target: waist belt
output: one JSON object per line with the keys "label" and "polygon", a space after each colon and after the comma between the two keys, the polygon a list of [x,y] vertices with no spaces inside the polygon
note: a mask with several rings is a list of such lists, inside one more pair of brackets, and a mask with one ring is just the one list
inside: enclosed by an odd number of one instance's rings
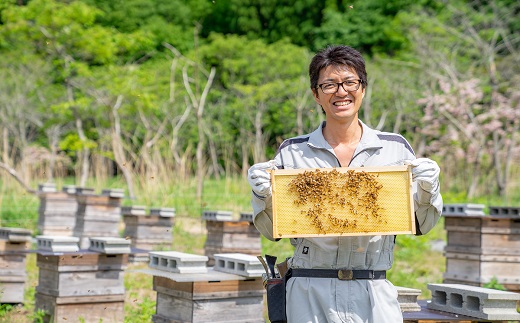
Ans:
{"label": "waist belt", "polygon": [[300,277],[323,278],[336,278],[342,280],[369,279],[371,280],[376,279],[386,279],[386,271],[360,270],[334,269],[310,269],[292,268],[290,275],[292,277]]}

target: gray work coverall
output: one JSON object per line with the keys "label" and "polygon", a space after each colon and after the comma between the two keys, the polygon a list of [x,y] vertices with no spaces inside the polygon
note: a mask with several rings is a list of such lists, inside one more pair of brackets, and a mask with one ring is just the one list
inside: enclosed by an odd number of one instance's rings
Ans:
{"label": "gray work coverall", "polygon": [[[288,323],[317,322],[358,322],[371,323],[402,322],[403,320],[397,298],[397,290],[389,280],[341,280],[334,278],[318,278],[296,277],[289,280],[286,287],[287,311]],[[323,123],[312,133],[289,139],[283,142],[275,157],[276,164],[286,169],[310,168],[380,166],[403,165],[405,160],[415,160],[414,152],[408,143],[401,135],[373,130],[361,122],[363,133],[350,165],[341,165],[335,155],[334,151],[324,138],[322,132]],[[296,268],[346,269],[359,270],[389,270],[393,263],[394,235],[380,235],[375,236],[324,237],[312,238],[294,238],[290,240],[295,249],[294,255],[289,261],[289,267]],[[432,200],[432,196],[414,183],[414,204],[418,234],[424,234],[430,231],[439,220],[442,209],[442,198],[440,194]],[[254,212],[254,223],[258,230],[270,240],[275,240],[272,235],[272,215],[271,196],[263,199],[253,193],[252,204]]]}

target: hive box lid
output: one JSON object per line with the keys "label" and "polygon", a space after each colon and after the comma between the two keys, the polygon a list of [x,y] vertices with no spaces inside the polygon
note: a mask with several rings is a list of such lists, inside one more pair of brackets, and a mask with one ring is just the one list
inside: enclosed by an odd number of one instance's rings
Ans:
{"label": "hive box lid", "polygon": [[273,234],[275,238],[372,235],[415,234],[415,226],[411,166],[387,166],[379,167],[296,169],[278,169],[270,171],[272,187],[273,211]]}

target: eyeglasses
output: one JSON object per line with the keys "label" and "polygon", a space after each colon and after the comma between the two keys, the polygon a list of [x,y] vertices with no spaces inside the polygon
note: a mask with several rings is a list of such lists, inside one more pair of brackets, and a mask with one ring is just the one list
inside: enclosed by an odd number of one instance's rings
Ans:
{"label": "eyeglasses", "polygon": [[320,84],[316,87],[321,88],[321,89],[324,94],[332,94],[336,93],[339,89],[340,84],[345,91],[353,92],[358,90],[362,81],[361,79],[351,79],[342,82],[334,83],[326,83]]}

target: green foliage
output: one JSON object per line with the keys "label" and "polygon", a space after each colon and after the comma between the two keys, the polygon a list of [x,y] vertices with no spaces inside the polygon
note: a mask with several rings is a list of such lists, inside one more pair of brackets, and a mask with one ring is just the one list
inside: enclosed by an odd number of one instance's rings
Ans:
{"label": "green foliage", "polygon": [[14,183],[12,178],[4,178],[0,183],[0,226],[5,227],[18,227],[25,228],[36,231],[38,212],[38,206],[39,201],[37,197],[22,191],[13,190],[12,188]]}
{"label": "green foliage", "polygon": [[46,318],[50,317],[49,316],[46,311],[42,310],[43,309],[39,309],[32,314],[34,315],[30,315],[33,317],[32,322],[37,323],[42,323],[46,322]]}
{"label": "green foliage", "polygon": [[218,73],[218,79],[215,86],[218,93],[229,92],[233,95],[226,97],[226,104],[229,108],[223,111],[215,110],[215,120],[223,125],[224,134],[235,138],[248,139],[240,132],[253,130],[257,111],[262,111],[262,127],[264,132],[269,133],[272,140],[268,146],[274,146],[276,137],[286,137],[295,135],[295,121],[291,113],[294,108],[294,103],[308,87],[301,79],[305,78],[306,72],[305,66],[309,56],[308,51],[284,41],[268,44],[261,40],[249,40],[244,37],[213,34],[209,39],[208,45],[201,46],[197,53],[207,65],[216,66]]}
{"label": "green foliage", "polygon": [[[173,230],[174,241],[173,244],[173,250],[183,250],[183,252],[196,254],[203,250],[204,244],[206,240],[206,237],[202,235],[195,235],[189,232],[187,227],[180,223],[180,221],[176,221]],[[195,227],[204,225],[201,220],[199,223],[191,222]]]}
{"label": "green foliage", "polygon": [[[4,317],[12,310],[13,310],[13,305],[9,304],[0,304],[0,320]],[[0,286],[0,290],[3,293],[1,284]]]}
{"label": "green foliage", "polygon": [[438,224],[427,234],[422,236],[400,235],[396,237],[396,243],[394,251],[394,265],[388,272],[388,278],[394,285],[420,289],[422,292],[421,298],[426,299],[430,297],[430,292],[427,288],[427,283],[442,283],[442,274],[445,270],[445,259],[441,251],[432,250],[432,242],[446,240],[446,236],[442,217]]}
{"label": "green foliage", "polygon": [[290,239],[284,239],[274,242],[269,240],[262,236],[262,255],[270,255],[275,256],[278,258],[277,262],[280,262],[293,255],[294,251],[294,247],[290,243]]}
{"label": "green foliage", "polygon": [[[493,90],[498,87],[501,98],[515,98],[513,83],[518,81],[518,68],[514,56],[519,42],[512,36],[517,23],[518,3],[510,1],[474,2],[452,1],[448,5],[437,1],[386,1],[377,0],[344,2],[332,1],[249,1],[163,0],[151,2],[142,0],[116,1],[86,0],[78,1],[36,0],[25,2],[4,0],[0,4],[0,50],[4,63],[0,64],[0,77],[6,81],[0,86],[0,93],[17,93],[0,98],[0,127],[7,128],[14,163],[21,161],[24,141],[48,147],[53,130],[65,150],[72,155],[82,148],[90,146],[93,160],[102,156],[113,160],[112,133],[119,126],[125,158],[140,174],[155,166],[163,172],[176,171],[186,162],[189,174],[195,171],[194,152],[199,140],[194,108],[185,87],[182,70],[186,69],[195,94],[199,95],[206,81],[204,72],[215,66],[217,75],[206,102],[204,114],[205,154],[215,156],[216,168],[209,169],[211,176],[223,175],[226,170],[239,175],[252,160],[272,156],[283,139],[315,129],[322,117],[309,94],[307,69],[311,51],[330,43],[347,43],[365,52],[370,85],[360,117],[371,126],[380,125],[382,130],[400,132],[417,148],[430,149],[432,139],[419,131],[425,128],[424,111],[418,108],[417,100],[427,92],[440,91],[432,79],[454,76],[433,62],[454,62],[455,75],[478,77],[481,81],[483,97],[479,113],[489,111]],[[482,45],[495,43],[496,66],[487,66]],[[478,185],[491,188],[493,159],[485,155],[484,172],[491,174]],[[82,142],[70,135],[80,120],[88,140]],[[163,43],[169,43],[181,51],[176,61]],[[191,111],[181,129],[175,129],[176,123],[187,109]],[[451,190],[460,190],[462,180],[446,185]],[[122,104],[117,111],[120,124],[116,125],[114,106],[119,99]],[[449,147],[460,147],[461,139],[450,138]],[[495,85],[486,71],[497,70]],[[448,128],[444,128],[438,133],[445,138],[449,136]],[[464,163],[451,163],[455,168],[468,169]],[[493,118],[479,116],[489,125]],[[255,144],[265,146],[265,151],[259,152]],[[178,136],[173,144],[174,130]],[[502,138],[506,142],[512,135]]]}
{"label": "green foliage", "polygon": [[64,151],[68,151],[70,155],[75,155],[75,151],[76,152],[86,147],[91,148],[95,148],[97,145],[95,141],[90,140],[84,141],[80,140],[79,136],[75,133],[72,133],[68,135],[60,142],[60,149]]}
{"label": "green foliage", "polygon": [[498,281],[497,277],[493,276],[489,282],[483,285],[484,288],[487,288],[499,290],[506,291],[506,289],[502,284],[498,283]]}
{"label": "green foliage", "polygon": [[316,37],[312,47],[316,49],[322,48],[330,44],[346,44],[370,55],[374,53],[382,53],[393,54],[405,48],[407,42],[406,37],[400,28],[393,28],[399,25],[394,20],[398,12],[405,12],[411,10],[415,7],[421,5],[423,9],[428,7],[426,0],[420,2],[407,0],[384,2],[377,0],[372,0],[368,1],[352,1],[348,5],[342,4],[330,4],[325,8],[323,16],[323,21],[316,30]]}
{"label": "green foliage", "polygon": [[233,0],[229,1],[213,1],[213,7],[211,11],[205,18],[202,27],[202,35],[206,37],[214,32],[225,34],[233,34],[245,36],[251,40],[260,38],[271,43],[287,38],[291,43],[308,48],[315,36],[314,31],[321,21],[321,13],[325,6],[325,1],[308,0],[295,2],[286,0],[280,1],[271,0],[267,1],[250,0],[244,1]]}
{"label": "green foliage", "polygon": [[160,50],[164,50],[161,43],[166,42],[171,44],[183,52],[193,48],[194,44],[193,37],[193,29],[196,23],[202,21],[205,16],[210,12],[212,5],[209,1],[201,0],[191,0],[187,1],[173,0],[159,0],[151,2],[143,0],[117,1],[89,0],[84,0],[85,3],[100,8],[104,13],[96,19],[100,24],[106,27],[115,28],[121,32],[127,34],[131,34],[140,31],[144,31],[150,38],[149,48],[154,48]]}
{"label": "green foliage", "polygon": [[125,322],[128,323],[152,322],[152,317],[155,312],[156,301],[154,300],[155,294],[153,290],[153,275],[138,272],[139,269],[146,268],[146,266],[140,265],[131,265],[132,268],[126,273],[124,283],[127,296],[127,300],[125,303]]}
{"label": "green foliage", "polygon": [[148,297],[144,297],[146,298],[141,299],[137,306],[132,308],[125,313],[125,323],[143,323],[152,322],[152,317],[156,312],[156,302]]}

